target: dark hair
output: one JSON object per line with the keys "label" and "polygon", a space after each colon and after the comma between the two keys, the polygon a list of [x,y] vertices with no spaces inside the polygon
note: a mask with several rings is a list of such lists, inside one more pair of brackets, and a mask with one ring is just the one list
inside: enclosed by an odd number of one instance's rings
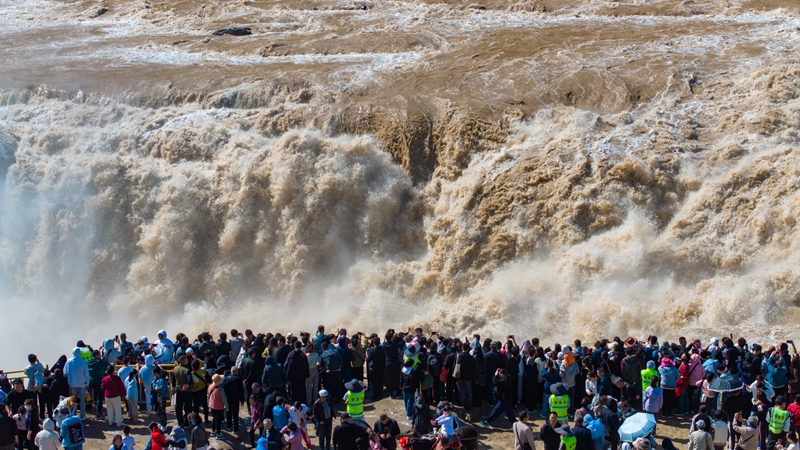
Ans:
{"label": "dark hair", "polygon": [[519,419],[520,421],[527,420],[529,416],[527,411],[525,411],[523,410],[519,415]]}
{"label": "dark hair", "polygon": [[115,370],[115,368],[113,365],[109,365],[106,369],[105,371],[107,375],[113,375]]}
{"label": "dark hair", "polygon": [[699,408],[699,412],[705,414],[707,413],[708,409],[707,405],[705,404],[701,404]]}
{"label": "dark hair", "polygon": [[36,362],[37,358],[35,354],[30,354],[29,353],[28,358],[29,363],[33,364]]}
{"label": "dark hair", "polygon": [[775,397],[774,401],[774,405],[780,405],[785,403],[785,400],[783,396],[779,395]]}

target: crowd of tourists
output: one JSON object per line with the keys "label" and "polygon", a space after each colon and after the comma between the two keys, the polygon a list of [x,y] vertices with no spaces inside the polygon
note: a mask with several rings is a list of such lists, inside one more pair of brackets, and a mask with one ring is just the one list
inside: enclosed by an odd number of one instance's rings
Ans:
{"label": "crowd of tourists", "polygon": [[[58,450],[81,450],[85,441],[84,426],[88,411],[123,433],[115,436],[110,450],[135,450],[131,427],[140,422],[139,416],[156,415],[144,450],[206,450],[212,442],[241,436],[259,450],[314,448],[312,429],[319,449],[362,450],[477,448],[477,431],[458,417],[478,418],[485,403],[492,411],[479,424],[510,429],[516,450],[534,450],[539,440],[545,450],[648,450],[656,446],[657,422],[679,415],[690,421],[687,450],[797,450],[796,427],[800,427],[800,359],[791,340],[765,349],[742,339],[680,340],[661,343],[654,335],[641,342],[633,338],[595,341],[590,349],[577,339],[570,345],[541,347],[538,339],[524,340],[520,345],[513,335],[500,342],[474,335],[463,339],[424,334],[422,329],[367,335],[340,329],[328,334],[322,325],[316,333],[280,334],[230,331],[214,337],[206,331],[193,339],[179,332],[172,341],[163,329],[152,343],[145,336],[133,343],[123,334],[107,339],[96,349],[79,340],[71,354],[46,367],[33,355],[29,355],[24,379],[9,379],[0,372],[0,450]],[[364,401],[377,401],[387,396],[401,401],[410,432],[403,438],[397,420],[383,413],[372,425],[365,420]],[[653,425],[633,437],[622,429],[640,421],[646,415]],[[537,414],[546,420],[536,434],[529,426],[530,418]],[[168,429],[167,403],[174,412],[176,425]],[[675,449],[671,439],[660,443],[665,450]]]}

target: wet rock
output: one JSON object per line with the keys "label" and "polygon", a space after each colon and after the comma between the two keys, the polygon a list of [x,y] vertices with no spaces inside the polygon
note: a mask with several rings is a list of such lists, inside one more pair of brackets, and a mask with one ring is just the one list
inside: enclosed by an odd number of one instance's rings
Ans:
{"label": "wet rock", "polygon": [[251,28],[247,27],[243,28],[237,27],[221,29],[211,33],[214,35],[221,36],[225,35],[242,36],[251,35],[253,34]]}

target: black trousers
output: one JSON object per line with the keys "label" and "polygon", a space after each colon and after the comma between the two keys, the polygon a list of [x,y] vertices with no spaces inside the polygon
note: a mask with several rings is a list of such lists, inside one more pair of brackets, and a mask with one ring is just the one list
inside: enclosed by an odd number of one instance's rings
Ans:
{"label": "black trousers", "polygon": [[292,380],[290,383],[290,391],[292,401],[297,402],[306,403],[306,393],[305,380]]}
{"label": "black trousers", "polygon": [[386,365],[386,379],[387,389],[391,396],[396,397],[400,392],[400,371],[401,369],[399,365]]}
{"label": "black trousers", "polygon": [[225,410],[219,410],[211,409],[213,419],[212,424],[212,432],[216,434],[221,434],[221,424],[224,416]]}
{"label": "black trousers", "polygon": [[178,391],[176,394],[175,411],[176,417],[179,425],[182,426],[187,424],[187,416],[191,413],[193,408],[192,393],[188,391]]}
{"label": "black trousers", "polygon": [[383,371],[379,371],[369,370],[368,373],[369,382],[369,386],[371,393],[372,399],[377,400],[381,398],[383,392],[384,386],[384,375]]}
{"label": "black trousers", "polygon": [[240,418],[239,419],[240,406],[239,402],[233,401],[235,402],[229,402],[229,407],[226,413],[226,422],[228,426],[232,427],[234,433],[238,433],[239,430]]}

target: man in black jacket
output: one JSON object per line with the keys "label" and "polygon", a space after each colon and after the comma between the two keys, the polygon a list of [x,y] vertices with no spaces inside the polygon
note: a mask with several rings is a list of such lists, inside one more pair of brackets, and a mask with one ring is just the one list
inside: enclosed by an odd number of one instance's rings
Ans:
{"label": "man in black jacket", "polygon": [[13,450],[15,445],[17,442],[17,429],[15,420],[10,417],[5,404],[0,404],[0,450]]}
{"label": "man in black jacket", "polygon": [[244,382],[247,390],[247,398],[249,398],[252,393],[251,387],[253,383],[260,382],[260,377],[261,373],[257,371],[256,366],[255,359],[257,352],[257,348],[254,346],[250,346],[246,352],[247,356],[242,361],[240,371],[240,375]]}
{"label": "man in black jacket", "polygon": [[294,350],[289,353],[284,366],[287,377],[289,379],[290,395],[293,401],[304,403],[306,402],[306,395],[305,382],[309,375],[309,368],[308,359],[302,349],[302,342],[296,341],[294,344]]}
{"label": "man in black jacket", "polygon": [[381,399],[385,380],[384,374],[386,369],[386,356],[384,348],[380,343],[380,339],[376,337],[371,340],[371,347],[366,352],[366,357],[368,372],[369,389],[371,393],[372,400],[376,401]]}
{"label": "man in black jacket", "polygon": [[358,450],[357,441],[359,437],[360,431],[355,425],[351,423],[349,414],[343,413],[341,416],[341,424],[334,428],[332,441],[334,450]]}
{"label": "man in black jacket", "polygon": [[459,394],[459,399],[461,404],[466,410],[470,409],[473,402],[473,397],[472,386],[477,377],[477,366],[475,358],[470,354],[468,350],[466,350],[456,356],[456,364],[460,364],[460,376],[457,382]]}
{"label": "man in black jacket", "polygon": [[575,426],[571,429],[576,439],[576,445],[575,450],[594,450],[595,448],[591,432],[589,429],[584,426],[584,420],[582,416],[576,414],[575,421]]}
{"label": "man in black jacket", "polygon": [[284,365],[285,362],[289,354],[292,350],[292,347],[286,344],[286,338],[282,336],[277,338],[279,347],[275,354],[275,358],[279,364]]}
{"label": "man in black jacket", "polygon": [[243,389],[243,382],[242,378],[238,376],[238,368],[233,366],[229,375],[225,377],[222,387],[227,399],[228,405],[226,412],[226,424],[229,431],[233,430],[237,434],[239,430],[239,412],[240,404],[244,404]]}
{"label": "man in black jacket", "polygon": [[490,351],[485,356],[485,372],[487,375],[487,393],[486,391],[487,400],[490,404],[494,404],[493,391],[493,379],[492,377],[499,368],[505,369],[507,365],[507,361],[504,355],[499,351],[501,346],[499,341],[495,341],[490,344]]}
{"label": "man in black jacket", "polygon": [[376,421],[372,430],[380,436],[381,444],[386,450],[395,450],[397,447],[397,442],[396,438],[401,433],[397,421],[389,417],[385,414],[381,414],[378,421]]}

